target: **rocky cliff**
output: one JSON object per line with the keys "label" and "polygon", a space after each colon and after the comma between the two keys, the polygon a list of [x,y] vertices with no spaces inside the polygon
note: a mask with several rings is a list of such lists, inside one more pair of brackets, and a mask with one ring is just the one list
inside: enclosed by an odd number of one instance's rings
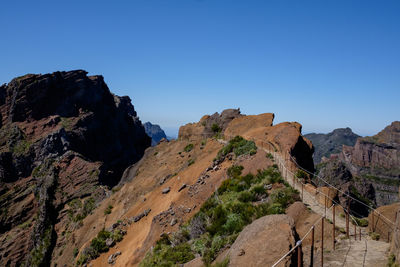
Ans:
{"label": "rocky cliff", "polygon": [[333,130],[331,133],[326,134],[316,133],[305,134],[304,136],[312,142],[315,150],[313,157],[315,164],[319,164],[323,157],[329,158],[331,154],[336,154],[341,152],[343,145],[354,146],[357,140],[360,136],[352,132],[351,128],[341,128]]}
{"label": "rocky cliff", "polygon": [[161,128],[159,125],[153,124],[149,122],[147,122],[143,125],[145,129],[147,135],[152,139],[151,144],[153,146],[157,145],[163,138],[167,139],[167,137],[165,133]]}
{"label": "rocky cliff", "polygon": [[[339,154],[333,155],[318,166],[320,176],[341,188],[366,203],[379,206],[386,205],[400,201],[398,196],[400,181],[400,122],[396,121],[374,136],[369,137],[359,138],[354,146],[343,146],[342,150]],[[365,214],[366,210],[353,201],[354,209]]]}
{"label": "rocky cliff", "polygon": [[[66,240],[75,238],[73,232],[82,225],[82,221],[109,193],[108,187],[117,184],[125,168],[140,159],[150,142],[129,98],[113,95],[109,90],[102,76],[87,76],[87,72],[81,70],[40,75],[30,74],[13,79],[10,83],[0,86],[0,259],[1,263],[8,266],[35,266],[48,265],[51,259],[60,256]],[[58,255],[52,252],[56,250]]]}

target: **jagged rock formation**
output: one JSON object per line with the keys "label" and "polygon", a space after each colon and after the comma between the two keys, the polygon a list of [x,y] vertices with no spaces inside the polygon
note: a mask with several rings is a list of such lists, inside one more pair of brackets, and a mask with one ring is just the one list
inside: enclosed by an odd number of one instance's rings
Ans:
{"label": "jagged rock formation", "polygon": [[202,117],[198,123],[190,123],[181,127],[180,126],[178,138],[182,139],[186,139],[197,140],[208,138],[224,132],[228,124],[234,119],[242,116],[239,109],[228,109],[221,112],[221,114],[217,113],[217,112],[212,115],[206,115]]}
{"label": "jagged rock formation", "polygon": [[66,240],[75,238],[73,231],[81,226],[83,220],[109,192],[105,187],[117,184],[125,168],[141,158],[150,141],[128,97],[119,97],[111,94],[102,76],[87,76],[87,72],[81,70],[40,75],[30,74],[14,79],[9,83],[0,86],[0,211],[0,262],[5,265],[14,266],[25,264],[29,266],[47,265],[51,260],[61,255]]}
{"label": "jagged rock formation", "polygon": [[153,146],[157,145],[163,138],[167,139],[167,137],[165,133],[161,128],[159,125],[153,124],[149,122],[145,122],[143,126],[144,126],[146,133],[152,139],[151,144]]}
{"label": "jagged rock formation", "polygon": [[329,158],[331,154],[336,154],[341,152],[343,145],[354,146],[357,140],[360,136],[354,133],[353,133],[351,129],[347,127],[348,128],[341,128],[333,130],[331,133],[325,134],[315,133],[305,134],[304,136],[312,142],[315,150],[313,157],[315,164],[319,164],[323,157]]}
{"label": "jagged rock formation", "polygon": [[[379,206],[393,203],[399,201],[398,195],[400,182],[400,122],[396,121],[374,136],[370,137],[358,138],[354,147],[348,146],[343,146],[341,153],[334,155],[319,165],[319,175],[323,178],[362,201],[370,204]],[[352,201],[350,205],[354,211],[357,211],[363,215],[367,215],[367,210],[356,202]],[[346,201],[343,197],[342,201]]]}

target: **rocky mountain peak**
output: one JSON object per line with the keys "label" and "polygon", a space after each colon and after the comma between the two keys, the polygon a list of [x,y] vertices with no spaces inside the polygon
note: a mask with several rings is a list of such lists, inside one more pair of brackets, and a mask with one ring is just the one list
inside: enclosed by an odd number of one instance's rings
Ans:
{"label": "rocky mountain peak", "polygon": [[[150,142],[129,98],[116,96],[111,93],[102,76],[88,76],[85,70],[75,70],[41,74],[30,74],[13,79],[10,83],[0,86],[0,211],[0,258],[5,265],[18,266],[24,261],[29,266],[46,265],[51,257],[53,246],[63,244],[66,237],[56,234],[57,231],[71,231],[79,226],[82,221],[108,193],[107,186],[112,186],[118,183],[126,167],[138,161],[143,155]],[[19,228],[24,223],[30,227]],[[4,239],[8,234],[14,238]]]}
{"label": "rocky mountain peak", "polygon": [[159,125],[150,123],[151,122],[147,122],[143,124],[147,135],[152,138],[152,146],[154,146],[158,144],[163,138],[167,139],[167,137],[165,133],[161,128]]}

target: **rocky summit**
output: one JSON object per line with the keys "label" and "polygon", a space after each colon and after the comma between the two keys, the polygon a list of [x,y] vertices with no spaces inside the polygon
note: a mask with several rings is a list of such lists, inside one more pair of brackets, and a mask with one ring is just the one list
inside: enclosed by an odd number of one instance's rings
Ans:
{"label": "rocky summit", "polygon": [[354,133],[353,133],[351,129],[347,127],[348,128],[342,128],[336,129],[331,132],[327,134],[315,133],[305,134],[304,136],[312,142],[315,150],[313,155],[314,163],[319,164],[323,158],[329,158],[331,154],[335,154],[339,153],[342,149],[342,145],[354,146],[357,140],[360,136]]}
{"label": "rocky summit", "polygon": [[150,141],[128,97],[119,97],[110,92],[102,76],[88,76],[86,70],[67,71],[48,74],[30,74],[16,78],[0,87],[0,254],[1,266],[37,266],[48,265],[55,256],[53,252],[55,248],[63,247],[67,240],[74,239],[74,230],[80,227],[82,221],[111,192],[108,188],[118,183],[125,168],[139,160],[150,145]]}
{"label": "rocky summit", "polygon": [[163,138],[167,139],[167,137],[165,133],[161,128],[159,125],[150,123],[151,122],[147,122],[142,126],[144,126],[146,133],[152,139],[151,143],[153,147],[154,146],[158,144]]}

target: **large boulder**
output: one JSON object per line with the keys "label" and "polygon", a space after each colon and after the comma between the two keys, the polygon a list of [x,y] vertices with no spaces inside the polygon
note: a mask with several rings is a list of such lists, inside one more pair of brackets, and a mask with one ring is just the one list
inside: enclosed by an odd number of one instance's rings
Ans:
{"label": "large boulder", "polygon": [[[244,228],[230,249],[229,254],[230,262],[229,266],[233,267],[238,266],[245,266],[249,267],[254,266],[271,266],[293,247],[296,243],[295,236],[294,222],[292,218],[286,215],[269,215],[258,219]],[[292,262],[292,257],[286,257],[281,266],[291,266]]]}

